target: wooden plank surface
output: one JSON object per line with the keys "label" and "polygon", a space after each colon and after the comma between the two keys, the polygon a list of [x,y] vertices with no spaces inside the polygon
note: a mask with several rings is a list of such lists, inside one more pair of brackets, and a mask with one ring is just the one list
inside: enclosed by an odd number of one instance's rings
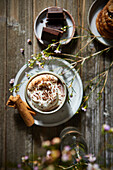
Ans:
{"label": "wooden plank surface", "polygon": [[0,35],[1,39],[0,44],[1,49],[0,56],[0,97],[1,95],[0,100],[0,159],[1,157],[0,162],[0,167],[3,166],[5,166],[5,161],[6,157],[5,152],[6,140],[5,135],[6,137],[6,113],[5,109],[6,93],[6,2],[4,1],[0,2],[0,7],[4,10],[0,10]]}
{"label": "wooden plank surface", "polygon": [[[88,152],[91,153],[97,154],[99,150],[101,145],[107,138],[103,139],[101,133],[101,127],[103,123],[107,123],[113,127],[113,73],[113,69],[110,70],[106,87],[105,86],[105,91],[102,96],[102,101],[96,100],[100,87],[96,89],[95,93],[93,93],[88,103],[88,107],[86,112],[82,112],[73,116],[69,121],[59,126],[53,127],[46,127],[34,126],[30,128],[26,127],[22,119],[19,115],[17,110],[12,109],[5,106],[7,100],[10,95],[9,89],[10,87],[9,83],[10,79],[15,77],[20,68],[24,65],[33,53],[37,53],[41,51],[44,47],[38,43],[34,33],[34,22],[37,15],[45,8],[51,6],[59,6],[64,8],[70,12],[74,19],[77,27],[77,35],[83,35],[87,33],[82,29],[78,28],[80,25],[88,29],[87,20],[87,16],[89,8],[93,1],[94,0],[27,0],[0,0],[0,35],[1,39],[0,44],[1,49],[0,56],[0,95],[2,96],[0,99],[0,164],[0,168],[7,169],[6,164],[11,162],[14,163],[19,163],[22,155],[33,153],[39,153],[41,150],[40,146],[42,141],[49,139],[49,140],[56,136],[58,136],[63,128],[67,126],[75,126],[83,135],[87,141],[88,148]],[[99,73],[105,70],[110,64],[113,60],[113,49],[109,53],[98,56],[85,62],[84,66],[81,68],[80,73],[84,86],[85,87],[87,81],[91,79]],[[84,47],[85,43],[82,38],[78,42],[68,46],[62,49],[64,53],[71,53],[76,54],[80,48]],[[106,163],[113,163],[113,154],[108,154],[108,150],[102,154],[106,159]],[[95,40],[94,42],[90,44],[94,45],[93,52],[99,51],[105,47]],[[91,54],[92,52],[91,48],[86,48],[82,51],[81,56],[86,56]],[[27,40],[31,39],[33,45],[28,45]],[[20,48],[24,48],[24,55],[21,55]],[[86,91],[85,95],[87,95],[89,91]]]}
{"label": "wooden plank surface", "polygon": [[[6,42],[7,50],[7,71],[6,69],[7,76],[7,100],[10,94],[8,90],[10,87],[10,85],[8,83],[12,77],[13,78],[14,78],[19,69],[24,65],[25,61],[25,56],[21,54],[20,49],[21,48],[25,48],[25,36],[27,35],[27,31],[25,29],[25,17],[26,19],[25,12],[25,1],[18,1],[10,0],[12,1],[7,1],[7,9],[6,7],[7,13],[7,44]],[[27,132],[27,128],[24,124],[18,113],[18,111],[10,108],[8,106],[7,111],[7,120],[6,125],[7,123],[6,130],[7,133],[6,138],[7,139],[6,146],[6,164],[10,165],[10,163],[20,162],[20,157],[26,152],[25,148],[26,138],[29,136],[26,136]],[[26,48],[25,52],[27,50]],[[17,125],[20,124],[20,126]]]}

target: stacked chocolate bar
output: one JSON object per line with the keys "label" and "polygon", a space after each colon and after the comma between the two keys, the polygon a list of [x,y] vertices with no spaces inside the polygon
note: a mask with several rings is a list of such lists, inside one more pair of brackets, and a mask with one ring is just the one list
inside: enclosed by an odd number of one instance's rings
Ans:
{"label": "stacked chocolate bar", "polygon": [[109,0],[109,1],[105,6],[99,13],[96,20],[96,26],[99,33],[104,37],[109,39],[113,39],[113,0]]}
{"label": "stacked chocolate bar", "polygon": [[46,21],[46,27],[43,27],[41,39],[50,43],[57,41],[59,41],[62,36],[64,32],[62,29],[66,24],[66,18],[65,13],[62,8],[58,7],[50,7],[47,12],[46,19],[47,23]]}

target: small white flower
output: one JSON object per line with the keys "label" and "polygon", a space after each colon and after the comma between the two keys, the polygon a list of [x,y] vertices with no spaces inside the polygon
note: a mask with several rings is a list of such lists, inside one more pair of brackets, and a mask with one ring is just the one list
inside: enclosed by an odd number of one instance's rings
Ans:
{"label": "small white flower", "polygon": [[36,60],[36,57],[35,56],[31,57],[35,60]]}
{"label": "small white flower", "polygon": [[21,47],[20,51],[23,55],[24,53],[24,49],[22,48]]}
{"label": "small white flower", "polygon": [[65,152],[66,151],[70,151],[71,149],[71,147],[67,145],[67,146],[64,147]]}
{"label": "small white flower", "polygon": [[11,86],[12,85],[14,84],[14,80],[15,80],[13,77],[12,80],[11,78],[9,82]]}
{"label": "small white flower", "polygon": [[56,50],[53,52],[57,53],[61,53],[61,51],[60,50]]}
{"label": "small white flower", "polygon": [[87,170],[102,170],[100,169],[98,164],[94,164],[88,163]]}
{"label": "small white flower", "polygon": [[30,76],[27,72],[26,73],[25,71],[25,75],[29,80]]}
{"label": "small white flower", "polygon": [[62,159],[63,162],[67,162],[69,159],[69,155],[67,154],[63,154],[61,159]]}
{"label": "small white flower", "polygon": [[85,112],[86,112],[86,108],[82,107],[81,109]]}
{"label": "small white flower", "polygon": [[94,162],[96,161],[96,156],[95,158],[92,154],[89,158],[89,162],[93,163]]}
{"label": "small white flower", "polygon": [[31,40],[29,39],[28,38],[27,42],[30,46],[31,44]]}
{"label": "small white flower", "polygon": [[40,66],[39,67],[39,68],[43,68],[43,65],[42,67],[41,62],[37,61],[36,60],[36,65]]}
{"label": "small white flower", "polygon": [[106,110],[103,114],[107,117],[110,115]]}
{"label": "small white flower", "polygon": [[54,44],[51,44],[51,47],[56,47],[56,44],[52,43]]}
{"label": "small white flower", "polygon": [[47,157],[50,157],[52,152],[49,150],[48,150],[46,154]]}
{"label": "small white flower", "polygon": [[42,57],[43,58],[45,58],[45,55],[43,51],[41,51]]}

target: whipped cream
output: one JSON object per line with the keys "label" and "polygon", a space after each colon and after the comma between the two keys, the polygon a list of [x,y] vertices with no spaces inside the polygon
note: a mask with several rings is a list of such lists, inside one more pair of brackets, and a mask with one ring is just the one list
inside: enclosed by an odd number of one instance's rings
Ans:
{"label": "whipped cream", "polygon": [[62,84],[60,80],[55,76],[51,74],[42,74],[40,75],[39,75],[30,81],[30,82],[27,89],[27,94],[29,98],[32,105],[36,108],[42,111],[50,111],[56,108],[61,105],[63,101],[65,96],[64,93],[64,89]]}

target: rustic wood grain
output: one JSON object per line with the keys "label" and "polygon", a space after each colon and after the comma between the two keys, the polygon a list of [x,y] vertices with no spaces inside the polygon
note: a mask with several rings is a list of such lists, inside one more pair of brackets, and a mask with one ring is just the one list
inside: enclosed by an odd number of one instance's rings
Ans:
{"label": "rustic wood grain", "polygon": [[[7,44],[6,42],[7,50],[7,92],[8,92],[7,97],[8,98],[10,94],[8,91],[8,89],[10,87],[8,83],[11,78],[15,77],[15,76],[19,70],[25,63],[32,53],[32,46],[27,45],[27,40],[29,37],[32,41],[32,13],[32,5],[31,7],[32,2],[31,0],[31,3],[26,1],[16,1],[10,0],[12,1],[7,1]],[[15,111],[9,108],[7,108],[7,135],[6,154],[7,156],[6,163],[12,162],[13,163],[17,162],[17,163],[21,161],[21,156],[27,154],[32,151],[32,146],[31,141],[32,135],[31,133],[32,129],[29,129],[25,126],[23,121],[16,110]],[[21,48],[25,49],[24,55],[21,54],[20,49]],[[19,126],[17,125],[20,124]]]}
{"label": "rustic wood grain", "polygon": [[[97,95],[99,91],[99,88],[97,88],[93,94],[91,96],[88,102],[88,108],[86,114],[82,116],[82,131],[87,141],[88,149],[89,149],[89,153],[92,153],[97,154],[99,150],[100,144],[101,130],[101,126],[102,124],[100,122],[102,119],[103,105],[103,101],[102,103],[97,100],[96,100],[98,96]],[[84,67],[81,71],[82,79],[84,83],[84,85],[86,84],[85,82],[90,80],[94,77],[100,72],[103,71],[103,56],[98,55],[95,59],[88,60],[84,65]],[[82,18],[82,27],[87,28],[88,30],[87,20],[88,10],[90,6],[93,1],[89,1],[89,3],[88,4],[85,0],[83,1]],[[91,52],[90,48],[86,48],[83,52],[83,53],[81,54],[86,56],[91,54]],[[92,44],[95,48],[93,52],[101,50],[102,49],[98,48],[98,44],[96,41],[96,45],[93,41]],[[86,42],[82,42],[82,46],[84,46]],[[88,90],[85,95],[87,95],[90,91],[91,90]],[[86,33],[85,32],[83,29],[82,34]]]}
{"label": "rustic wood grain", "polygon": [[[9,83],[10,79],[15,77],[16,74],[22,66],[24,62],[24,57],[20,52],[20,48],[24,47],[24,37],[25,33],[24,18],[24,8],[25,4],[24,1],[18,1],[10,0],[12,1],[7,1],[7,45],[6,43],[7,49],[7,98],[8,98],[10,94],[8,90],[10,87]],[[25,141],[26,133],[24,130],[25,127],[22,121],[20,127],[17,126],[17,122],[20,121],[21,123],[21,118],[20,118],[18,113],[16,109],[14,112],[14,109],[7,108],[7,123],[6,121],[7,129],[6,127],[7,134],[6,139],[7,137],[6,150],[6,154],[7,156],[6,163],[8,167],[11,161],[11,163],[19,162],[19,157],[21,157],[22,152],[25,153]],[[20,140],[21,138],[21,142]]]}
{"label": "rustic wood grain", "polygon": [[[103,123],[110,124],[108,125],[113,126],[113,102],[112,103],[113,95],[112,93],[113,89],[113,81],[112,83],[113,77],[113,68],[112,68],[109,73],[108,76],[107,85],[106,83],[105,92],[105,97],[104,95],[105,99],[104,107],[103,118]],[[110,64],[113,60],[113,50],[111,50],[105,57],[105,69],[107,69],[110,65]],[[113,153],[108,151],[110,150],[108,148],[107,151],[105,153],[106,164],[109,164],[113,166]],[[110,143],[110,138],[107,134],[105,137],[105,141],[111,144],[112,144],[112,140]],[[107,116],[106,114],[107,112]]]}
{"label": "rustic wood grain", "polygon": [[[89,153],[93,153],[97,155],[100,149],[102,144],[104,144],[105,140],[109,140],[107,135],[104,139],[101,134],[101,127],[104,122],[112,126],[113,126],[113,69],[111,69],[108,76],[108,80],[106,85],[105,90],[102,96],[102,100],[96,100],[98,96],[98,93],[102,86],[99,86],[91,96],[88,102],[88,107],[86,112],[82,112],[73,116],[69,121],[59,126],[53,127],[41,127],[34,125],[33,127],[29,128],[26,127],[21,117],[19,116],[18,111],[11,108],[6,108],[5,104],[10,94],[9,90],[10,86],[9,83],[10,79],[15,77],[20,68],[25,64],[30,57],[32,53],[37,53],[46,48],[40,44],[37,40],[34,33],[34,22],[37,15],[45,8],[51,6],[59,6],[64,8],[70,12],[74,19],[77,29],[77,35],[83,35],[88,33],[83,29],[78,28],[80,25],[88,30],[87,20],[87,16],[89,8],[93,1],[93,0],[36,0],[0,0],[0,35],[1,39],[0,44],[1,49],[0,54],[0,95],[2,96],[0,99],[0,164],[0,168],[8,169],[6,167],[8,162],[16,163],[20,163],[22,155],[38,153],[42,152],[41,146],[41,142],[45,140],[50,140],[54,137],[59,136],[62,129],[68,126],[75,126],[82,133],[85,138],[87,142],[88,148]],[[86,82],[109,67],[110,64],[113,60],[113,49],[109,53],[97,56],[93,59],[86,61],[80,71],[80,75],[82,79],[85,88]],[[76,54],[79,50],[85,46],[86,42],[81,39],[66,47],[62,48],[63,52]],[[93,40],[92,45],[94,45],[93,51],[89,47],[84,49],[80,54],[85,57],[93,52],[95,52],[105,48],[105,47],[98,42]],[[106,150],[101,155],[106,159],[105,163],[112,165],[113,159],[113,154]],[[32,44],[28,46],[27,40],[31,38]],[[24,55],[21,55],[20,48],[24,48]],[[88,89],[85,94],[86,96],[90,90]]]}
{"label": "rustic wood grain", "polygon": [[0,159],[1,157],[0,162],[0,167],[5,167],[5,161],[6,157],[5,153],[6,141],[6,112],[5,108],[6,92],[6,40],[7,42],[6,37],[6,1],[0,1],[0,8],[3,10],[0,10],[0,38],[1,36],[0,45],[1,49],[0,56],[0,97],[1,95],[0,100]]}

